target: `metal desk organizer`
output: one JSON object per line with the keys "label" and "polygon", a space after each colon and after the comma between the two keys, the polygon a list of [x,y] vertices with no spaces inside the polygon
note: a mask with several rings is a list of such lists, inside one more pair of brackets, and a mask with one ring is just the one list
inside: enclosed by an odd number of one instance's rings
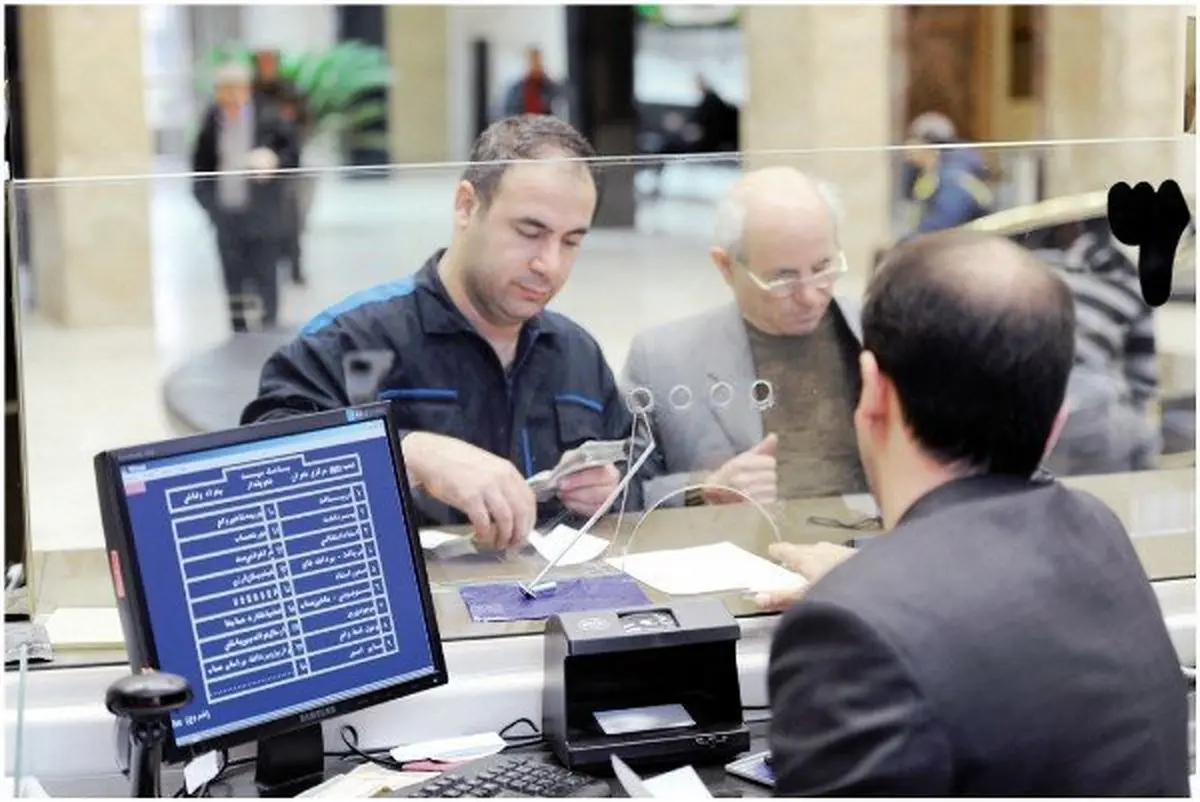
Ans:
{"label": "metal desk organizer", "polygon": [[[591,530],[600,519],[628,489],[629,485],[656,448],[653,439],[646,442],[638,459],[630,465],[621,480],[601,505],[578,531],[567,546],[544,567],[532,581],[518,584],[519,591],[528,601],[554,594],[558,583],[545,581],[546,577],[583,536]],[[635,432],[628,440],[608,441],[589,441],[575,450],[584,456],[577,458],[573,454],[550,473],[560,471],[564,464],[568,466],[568,473],[558,473],[558,478],[596,465],[609,464],[627,460],[639,442]],[[555,478],[550,488],[556,487],[559,479]]]}

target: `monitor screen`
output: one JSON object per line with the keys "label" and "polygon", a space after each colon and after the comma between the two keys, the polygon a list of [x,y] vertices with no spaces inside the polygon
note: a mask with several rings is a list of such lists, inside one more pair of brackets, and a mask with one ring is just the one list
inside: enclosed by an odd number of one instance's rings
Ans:
{"label": "monitor screen", "polygon": [[445,674],[419,554],[412,543],[386,416],[361,419],[349,414],[319,428],[233,443],[161,457],[131,449],[119,454],[116,465],[126,514],[128,546],[140,572],[143,624],[160,669],[189,680],[195,700],[171,715],[173,741],[180,749],[283,720],[316,721],[338,712],[338,703],[434,675]]}

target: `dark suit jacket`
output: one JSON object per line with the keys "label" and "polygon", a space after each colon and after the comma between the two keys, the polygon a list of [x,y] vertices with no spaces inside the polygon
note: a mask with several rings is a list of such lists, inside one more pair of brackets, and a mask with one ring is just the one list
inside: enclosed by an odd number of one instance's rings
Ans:
{"label": "dark suit jacket", "polygon": [[1188,795],[1187,688],[1159,606],[1127,534],[1117,517],[1096,498],[1050,481],[1040,483],[1000,477],[977,477],[950,482],[917,501],[890,535],[879,538],[820,580],[782,619],[773,642],[768,678],[773,719],[770,738],[779,795],[1010,795],[1015,796]]}
{"label": "dark suit jacket", "polygon": [[[217,177],[210,175],[199,175],[193,179],[193,194],[216,225],[225,225],[231,217],[242,217],[257,230],[266,233],[276,232],[286,226],[285,182],[298,180],[298,175],[271,176],[265,180],[248,179],[249,199],[245,209],[231,215],[220,208],[217,198]],[[254,111],[254,146],[272,149],[278,157],[280,170],[298,168],[300,156],[298,135],[294,128],[279,122],[256,105]],[[205,112],[203,123],[194,148],[192,164],[193,172],[203,174],[214,173],[221,169],[219,162],[218,141],[221,111],[214,103]]]}

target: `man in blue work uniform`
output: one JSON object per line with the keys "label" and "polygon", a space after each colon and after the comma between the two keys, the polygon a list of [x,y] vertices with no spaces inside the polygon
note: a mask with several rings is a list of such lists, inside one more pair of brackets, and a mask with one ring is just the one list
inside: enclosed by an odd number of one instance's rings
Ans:
{"label": "man in blue work uniform", "polygon": [[[912,235],[953,228],[994,212],[995,200],[986,179],[988,172],[981,153],[975,148],[963,147],[952,122],[941,113],[929,112],[916,117],[910,128],[909,141],[901,183],[907,197],[914,202],[915,218]],[[952,148],[938,149],[939,145],[956,145]]]}
{"label": "man in blue work uniform", "polygon": [[537,521],[565,511],[590,516],[619,483],[620,473],[612,466],[587,469],[560,482],[555,499],[540,507],[525,478],[557,464],[564,453],[587,441],[629,438],[632,418],[597,342],[574,321],[544,308],[565,284],[598,205],[595,166],[578,160],[596,155],[588,142],[567,123],[547,115],[523,115],[499,120],[478,137],[454,197],[452,238],[448,249],[437,251],[415,275],[355,295],[318,315],[264,364],[258,396],[243,412],[242,424],[351,405],[343,364],[349,354],[372,350],[390,352],[395,358],[378,385],[377,398],[391,400],[401,422],[402,445],[421,525],[471,522],[480,547],[503,548],[520,544]]}

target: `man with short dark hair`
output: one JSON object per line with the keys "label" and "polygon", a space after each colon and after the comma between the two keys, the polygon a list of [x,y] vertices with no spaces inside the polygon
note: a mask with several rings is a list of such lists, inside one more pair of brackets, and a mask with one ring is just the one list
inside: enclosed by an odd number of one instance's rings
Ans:
{"label": "man with short dark hair", "polygon": [[541,516],[527,477],[555,466],[566,452],[587,441],[629,438],[632,419],[597,342],[577,324],[544,308],[564,285],[597,208],[597,184],[589,158],[596,154],[586,140],[565,122],[548,116],[523,116],[500,120],[480,135],[454,197],[453,233],[449,248],[435,252],[415,275],[357,294],[316,316],[294,341],[274,354],[263,367],[259,395],[243,412],[242,423],[349,406],[362,391],[348,388],[345,362],[361,352],[379,351],[395,356],[370,392],[372,398],[391,400],[401,420],[404,454],[422,523],[472,523],[479,544],[499,548],[520,544],[536,522],[563,512],[591,515],[614,490],[620,474],[610,465],[573,474],[558,485],[556,498],[542,506]]}
{"label": "man with short dark hair", "polygon": [[895,249],[869,286],[863,312],[862,393],[854,416],[860,454],[888,532],[818,580],[783,617],[774,637],[768,675],[772,717],[770,744],[779,795],[988,796],[1188,795],[1187,690],[1161,611],[1127,533],[1113,512],[1093,497],[1034,474],[1063,420],[1063,402],[1074,351],[1074,309],[1069,289],[1026,250],[1004,239],[959,232],[919,237]]}

